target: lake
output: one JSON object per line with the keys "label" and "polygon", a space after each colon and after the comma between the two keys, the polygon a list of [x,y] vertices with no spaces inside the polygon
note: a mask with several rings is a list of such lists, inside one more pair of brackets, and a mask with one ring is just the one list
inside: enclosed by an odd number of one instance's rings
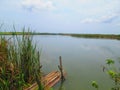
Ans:
{"label": "lake", "polygon": [[[59,56],[62,56],[63,67],[66,72],[67,72],[66,80],[61,86],[61,83],[58,83],[55,87],[54,85],[54,90],[97,90],[91,86],[91,82],[94,81],[96,81],[99,85],[99,90],[110,90],[111,87],[114,87],[114,83],[107,74],[108,73],[103,72],[102,68],[105,64],[106,59],[110,58],[116,61],[117,63],[120,59],[120,42],[119,40],[101,39],[77,38],[66,36],[59,36],[45,35],[41,36],[37,35],[39,36],[34,36],[35,42],[36,40],[37,45],[41,51],[41,60],[42,66],[43,64],[42,71],[46,74],[50,72],[56,70],[60,70],[58,69],[59,61]],[[117,66],[118,68],[118,63]]]}

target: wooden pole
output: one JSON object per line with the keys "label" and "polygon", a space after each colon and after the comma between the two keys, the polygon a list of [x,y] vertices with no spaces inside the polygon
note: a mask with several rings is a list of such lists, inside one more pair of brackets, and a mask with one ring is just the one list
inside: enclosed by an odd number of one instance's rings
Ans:
{"label": "wooden pole", "polygon": [[59,59],[61,70],[62,68],[62,60],[60,55]]}
{"label": "wooden pole", "polygon": [[62,63],[62,59],[60,55],[59,60],[60,65],[58,65],[58,67],[61,73],[61,80],[65,80],[65,78],[63,74],[63,70]]}

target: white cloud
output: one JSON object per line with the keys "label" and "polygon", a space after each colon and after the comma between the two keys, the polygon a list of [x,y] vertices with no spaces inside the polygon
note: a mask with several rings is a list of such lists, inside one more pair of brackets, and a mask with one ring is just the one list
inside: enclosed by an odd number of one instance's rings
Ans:
{"label": "white cloud", "polygon": [[57,8],[54,6],[52,1],[48,1],[36,0],[25,0],[23,1],[22,2],[22,6],[26,9],[32,11],[36,11],[44,9],[45,10],[53,10]]}
{"label": "white cloud", "polygon": [[77,0],[77,2],[82,3],[88,3],[96,0]]}
{"label": "white cloud", "polygon": [[105,16],[101,17],[102,18],[98,21],[101,22],[106,23],[110,23],[117,19],[119,16],[120,18],[120,14],[116,14],[118,13],[110,15],[109,16]]}
{"label": "white cloud", "polygon": [[81,23],[111,23],[115,21],[116,19],[120,17],[120,14],[119,13],[115,13],[115,14],[104,16],[101,17],[96,19],[92,18],[88,18],[81,20]]}
{"label": "white cloud", "polygon": [[95,23],[99,21],[97,19],[87,18],[83,20],[82,19],[81,23]]}

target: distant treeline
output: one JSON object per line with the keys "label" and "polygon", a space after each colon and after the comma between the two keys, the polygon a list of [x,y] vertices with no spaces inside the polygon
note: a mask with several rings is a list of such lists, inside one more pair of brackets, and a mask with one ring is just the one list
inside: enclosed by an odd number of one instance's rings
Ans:
{"label": "distant treeline", "polygon": [[27,35],[60,35],[56,33],[38,33],[32,32],[28,32],[22,31],[24,32],[0,32],[0,35],[24,35],[22,34]]}
{"label": "distant treeline", "polygon": [[42,33],[28,32],[0,32],[0,35],[24,35],[22,34],[31,35],[57,35],[70,36],[80,38],[97,38],[110,39],[115,39],[120,40],[120,34],[116,35],[117,34],[78,34],[64,33]]}
{"label": "distant treeline", "polygon": [[71,34],[69,35],[73,37],[77,37],[80,38],[78,37],[85,38],[97,38],[110,39],[116,39],[120,40],[120,33],[119,35],[111,34]]}
{"label": "distant treeline", "polygon": [[0,35],[22,35],[25,34],[23,35],[32,34],[32,32],[0,32]]}

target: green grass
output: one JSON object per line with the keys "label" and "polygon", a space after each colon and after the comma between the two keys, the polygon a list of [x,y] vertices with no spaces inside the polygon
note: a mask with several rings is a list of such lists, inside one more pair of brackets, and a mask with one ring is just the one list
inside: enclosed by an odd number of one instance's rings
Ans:
{"label": "green grass", "polygon": [[37,82],[40,90],[42,90],[41,81],[41,76],[40,59],[40,53],[41,52],[37,51],[37,47],[36,44],[33,44],[33,35],[30,34],[28,30],[27,35],[26,34],[25,29],[23,29],[22,36],[14,35],[9,39],[6,39],[5,36],[1,36],[0,39],[0,90],[21,90],[29,84],[34,84],[32,83]]}

